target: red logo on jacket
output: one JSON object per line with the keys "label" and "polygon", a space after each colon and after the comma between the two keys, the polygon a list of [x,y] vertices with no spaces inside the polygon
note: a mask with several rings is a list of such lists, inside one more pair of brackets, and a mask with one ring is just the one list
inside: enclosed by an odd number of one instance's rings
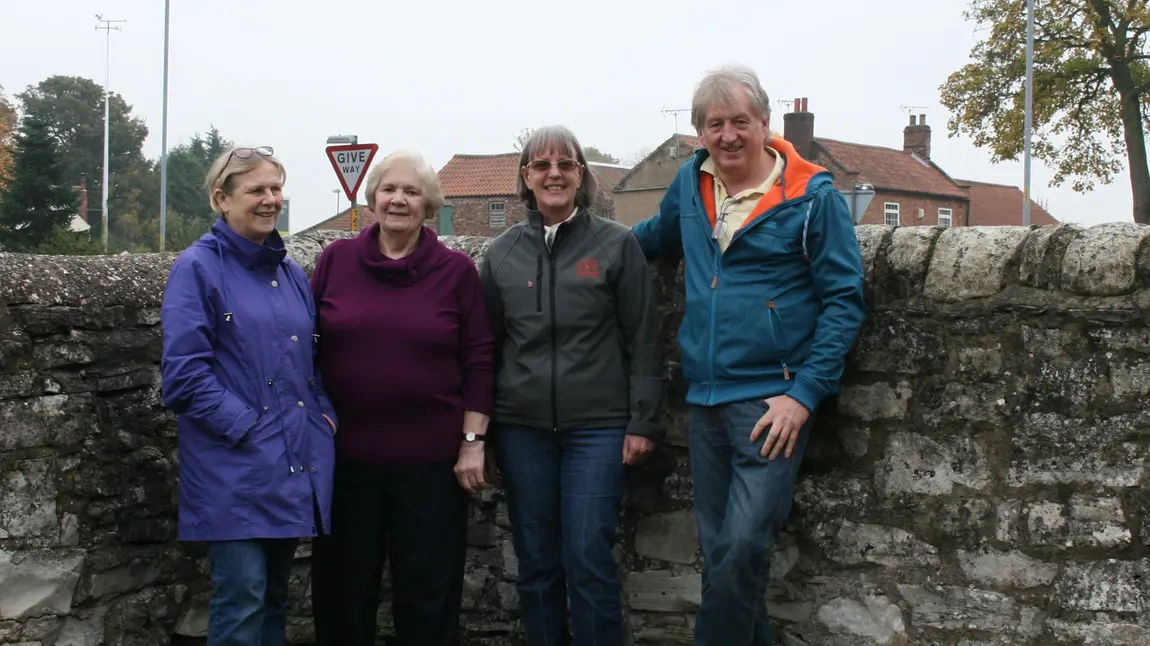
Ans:
{"label": "red logo on jacket", "polygon": [[579,261],[577,268],[577,276],[581,278],[597,278],[599,275],[599,267],[596,259],[584,259]]}

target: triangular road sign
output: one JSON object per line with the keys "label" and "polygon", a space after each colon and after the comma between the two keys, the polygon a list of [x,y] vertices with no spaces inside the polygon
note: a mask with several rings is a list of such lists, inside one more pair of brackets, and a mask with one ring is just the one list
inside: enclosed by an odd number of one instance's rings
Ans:
{"label": "triangular road sign", "polygon": [[378,149],[378,144],[356,144],[346,145],[327,146],[326,151],[330,162],[349,200],[355,202],[357,193],[363,179]]}

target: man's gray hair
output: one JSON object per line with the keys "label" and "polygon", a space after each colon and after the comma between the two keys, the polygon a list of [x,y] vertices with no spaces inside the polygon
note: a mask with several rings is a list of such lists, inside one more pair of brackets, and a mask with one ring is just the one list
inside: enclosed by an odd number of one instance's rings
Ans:
{"label": "man's gray hair", "polygon": [[760,118],[770,119],[769,97],[763,88],[756,73],[748,67],[741,65],[728,65],[706,73],[697,85],[693,96],[691,115],[692,123],[698,132],[703,130],[708,108],[718,105],[737,105],[745,98],[749,98],[752,107]]}

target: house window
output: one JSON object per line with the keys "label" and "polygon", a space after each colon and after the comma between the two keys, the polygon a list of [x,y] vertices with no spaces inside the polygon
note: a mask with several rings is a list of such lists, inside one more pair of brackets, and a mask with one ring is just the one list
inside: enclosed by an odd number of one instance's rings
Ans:
{"label": "house window", "polygon": [[900,205],[897,203],[892,203],[888,202],[884,204],[884,222],[886,226],[892,226],[896,227],[900,225]]}
{"label": "house window", "polygon": [[490,202],[488,205],[488,210],[489,228],[495,230],[501,230],[505,229],[507,225],[506,218],[505,203],[501,201],[497,202]]}
{"label": "house window", "polygon": [[948,228],[952,226],[952,210],[948,208],[938,208],[938,226],[944,228]]}

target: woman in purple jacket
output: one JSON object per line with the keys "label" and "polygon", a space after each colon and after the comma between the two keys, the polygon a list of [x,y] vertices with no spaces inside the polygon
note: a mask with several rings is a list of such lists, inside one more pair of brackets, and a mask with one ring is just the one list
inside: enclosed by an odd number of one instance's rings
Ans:
{"label": "woman in purple jacket", "polygon": [[374,646],[383,564],[389,560],[393,595],[392,612],[398,646],[447,646],[456,644],[463,584],[469,492],[484,488],[484,440],[493,394],[493,339],[477,269],[468,255],[448,248],[423,223],[444,204],[436,171],[417,155],[401,152],[387,156],[367,176],[366,199],[375,222],[353,239],[338,240],[325,249],[311,278],[317,304],[321,366],[340,416],[331,536],[316,542],[312,584],[317,644],[328,646]]}
{"label": "woman in purple jacket", "polygon": [[208,542],[213,583],[207,646],[276,646],[284,644],[288,579],[298,539],[329,531],[336,417],[316,371],[314,350],[315,312],[307,278],[300,267],[289,259],[275,225],[281,211],[285,171],[270,147],[232,149],[215,161],[206,179],[210,205],[220,216],[209,232],[176,258],[166,285],[162,307],[163,351],[161,365],[163,402],[178,415],[180,472],[179,539]]}

